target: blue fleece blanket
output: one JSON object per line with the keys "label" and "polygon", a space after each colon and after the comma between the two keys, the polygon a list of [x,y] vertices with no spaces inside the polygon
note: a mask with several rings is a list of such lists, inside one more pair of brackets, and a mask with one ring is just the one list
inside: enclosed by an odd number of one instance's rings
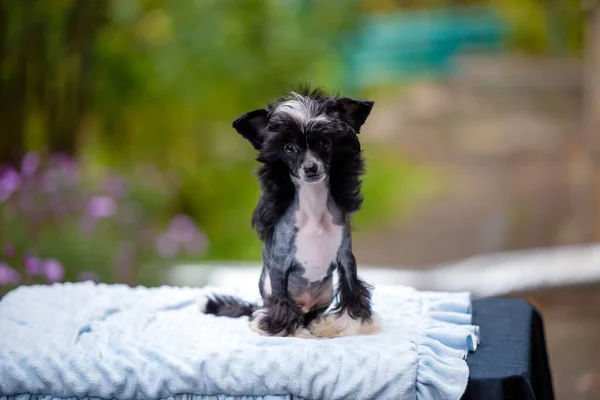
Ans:
{"label": "blue fleece blanket", "polygon": [[[195,304],[196,299],[212,288],[198,289],[166,287],[148,289],[80,283],[48,286],[21,287],[7,294],[0,302],[0,400],[40,398],[47,400],[70,398],[132,399],[147,400],[171,398],[179,400],[230,399],[441,399],[448,400],[459,399],[467,386],[468,368],[465,359],[468,351],[475,350],[478,340],[478,328],[471,325],[469,294],[426,293],[403,287],[377,287],[374,293],[374,308],[381,317],[383,329],[379,335],[328,339],[277,338],[260,336],[249,330],[247,318],[233,319],[200,314]],[[240,295],[248,297],[256,294],[249,291]]]}

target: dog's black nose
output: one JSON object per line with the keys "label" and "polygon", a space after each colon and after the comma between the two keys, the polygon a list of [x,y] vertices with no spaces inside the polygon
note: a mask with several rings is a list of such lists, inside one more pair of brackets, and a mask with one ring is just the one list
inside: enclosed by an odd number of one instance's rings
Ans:
{"label": "dog's black nose", "polygon": [[304,167],[304,171],[307,176],[314,175],[316,175],[318,171],[318,165],[313,163]]}

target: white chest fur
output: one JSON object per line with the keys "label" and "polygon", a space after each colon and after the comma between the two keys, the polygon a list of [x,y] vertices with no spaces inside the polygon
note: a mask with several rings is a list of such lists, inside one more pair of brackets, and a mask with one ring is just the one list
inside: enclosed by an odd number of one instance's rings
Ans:
{"label": "white chest fur", "polygon": [[312,282],[320,280],[325,277],[332,262],[336,261],[337,253],[342,240],[343,226],[334,224],[332,215],[327,206],[328,194],[328,189],[325,181],[314,184],[300,184],[299,189],[299,206],[296,216],[297,225],[296,248],[296,260],[305,267],[304,277]]}

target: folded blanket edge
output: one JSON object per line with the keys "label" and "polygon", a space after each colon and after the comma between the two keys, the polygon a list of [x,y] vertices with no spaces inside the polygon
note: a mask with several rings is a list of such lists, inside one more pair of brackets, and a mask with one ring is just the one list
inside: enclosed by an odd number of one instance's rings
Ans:
{"label": "folded blanket edge", "polygon": [[[425,400],[435,398],[459,400],[466,390],[469,376],[469,369],[465,359],[470,351],[475,351],[480,339],[480,332],[479,327],[471,324],[472,317],[471,296],[469,292],[447,293],[442,298],[441,293],[429,292],[421,292],[421,306],[423,321],[421,332],[420,341],[417,345],[418,356],[416,383],[417,400]],[[448,376],[454,376],[454,385],[447,385]],[[443,334],[440,332],[443,325]]]}

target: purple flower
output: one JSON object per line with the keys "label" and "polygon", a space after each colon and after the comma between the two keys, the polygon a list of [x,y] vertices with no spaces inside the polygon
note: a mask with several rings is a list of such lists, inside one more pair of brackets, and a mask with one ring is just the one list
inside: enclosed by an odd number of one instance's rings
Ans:
{"label": "purple flower", "polygon": [[21,182],[20,176],[18,172],[12,168],[4,170],[0,175],[0,202],[6,201],[20,186]]}
{"label": "purple flower", "polygon": [[163,234],[158,237],[156,241],[156,248],[158,252],[162,257],[167,258],[171,258],[175,256],[179,253],[180,247],[177,242],[173,241],[172,237],[168,234]]}
{"label": "purple flower", "polygon": [[24,176],[32,176],[36,171],[40,164],[40,159],[38,154],[34,152],[28,152],[23,158],[21,166],[21,171]]}
{"label": "purple flower", "polygon": [[199,234],[199,230],[194,222],[189,216],[183,215],[176,215],[171,221],[169,230],[172,237],[175,242],[184,243],[188,243],[193,241],[197,238]]}
{"label": "purple flower", "polygon": [[192,218],[186,215],[179,214],[175,216],[171,221],[169,225],[169,229],[158,237],[156,241],[156,248],[159,254],[166,258],[171,258],[177,255],[183,249],[192,254],[198,254],[205,246],[207,241],[205,237],[196,225]]}
{"label": "purple flower", "polygon": [[62,265],[57,260],[53,259],[46,259],[43,265],[44,274],[48,282],[51,283],[61,281],[64,275],[64,269]]}
{"label": "purple flower", "polygon": [[77,273],[77,281],[81,281],[79,282],[86,281],[99,282],[100,278],[98,274],[94,272],[84,271]]}
{"label": "purple flower", "polygon": [[79,164],[76,160],[69,156],[65,154],[60,153],[56,153],[51,156],[50,161],[50,171],[53,171],[55,175],[61,183],[72,184],[77,182],[80,178],[80,171]]}
{"label": "purple flower", "polygon": [[44,173],[41,178],[41,185],[42,187],[45,192],[50,193],[55,192],[57,189],[57,179],[55,171],[49,170]]}
{"label": "purple flower", "polygon": [[6,264],[0,262],[0,285],[15,285],[19,283],[21,278],[20,274],[15,270]]}
{"label": "purple flower", "polygon": [[14,257],[16,251],[14,246],[12,245],[7,245],[5,248],[5,253],[8,258],[10,258]]}
{"label": "purple flower", "polygon": [[206,239],[193,220],[193,219],[185,215],[176,215],[171,221],[169,230],[169,234],[173,242],[182,245],[188,253],[197,254],[205,247]]}
{"label": "purple flower", "polygon": [[117,206],[115,202],[112,198],[105,196],[94,196],[90,201],[88,209],[90,216],[97,218],[106,218],[116,214]]}
{"label": "purple flower", "polygon": [[32,256],[26,256],[25,259],[25,265],[26,273],[30,276],[41,275],[43,272],[43,267],[41,261],[38,257]]}

